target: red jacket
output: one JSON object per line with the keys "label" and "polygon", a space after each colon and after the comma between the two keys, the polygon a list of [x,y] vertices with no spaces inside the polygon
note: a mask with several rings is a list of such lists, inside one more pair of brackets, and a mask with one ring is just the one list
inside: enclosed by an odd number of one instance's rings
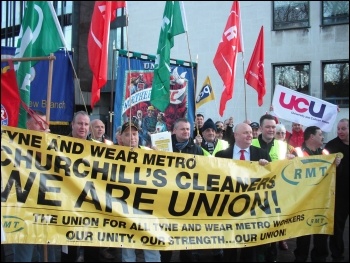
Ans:
{"label": "red jacket", "polygon": [[298,131],[300,132],[292,131],[292,133],[291,133],[287,131],[286,133],[286,137],[285,138],[286,142],[294,147],[301,147],[304,140],[304,131],[302,130]]}

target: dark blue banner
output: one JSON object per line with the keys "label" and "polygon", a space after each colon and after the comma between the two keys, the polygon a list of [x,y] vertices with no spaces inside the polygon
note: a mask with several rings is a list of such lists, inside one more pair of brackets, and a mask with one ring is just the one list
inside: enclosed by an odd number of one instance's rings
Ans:
{"label": "dark blue banner", "polygon": [[[72,65],[69,60],[68,53],[69,53],[71,57],[72,52],[58,51],[54,53],[55,58],[53,65],[52,88],[50,114],[50,124],[56,125],[61,124],[67,124],[72,120],[74,111],[74,85]],[[34,110],[40,110],[38,111],[46,112],[49,61],[45,60],[46,61],[40,61],[34,66],[32,74],[30,98],[30,103],[29,107]],[[15,48],[9,47],[1,47],[1,54],[3,58],[5,54],[13,57],[15,53]],[[9,64],[5,63],[2,63],[1,68],[3,73],[5,67]]]}

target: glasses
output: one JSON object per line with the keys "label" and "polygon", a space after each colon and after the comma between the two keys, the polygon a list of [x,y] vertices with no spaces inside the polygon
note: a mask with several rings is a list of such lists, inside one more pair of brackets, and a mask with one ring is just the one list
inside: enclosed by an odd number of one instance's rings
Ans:
{"label": "glasses", "polygon": [[285,135],[287,133],[283,132],[276,132],[277,135]]}

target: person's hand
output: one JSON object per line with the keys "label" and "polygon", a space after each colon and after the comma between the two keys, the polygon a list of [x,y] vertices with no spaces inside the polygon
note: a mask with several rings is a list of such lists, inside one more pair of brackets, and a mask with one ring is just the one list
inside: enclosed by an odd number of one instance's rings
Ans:
{"label": "person's hand", "polygon": [[340,155],[339,157],[338,155],[335,159],[334,164],[335,162],[336,166],[340,166],[339,165],[341,161]]}
{"label": "person's hand", "polygon": [[268,164],[270,162],[268,160],[264,159],[260,159],[259,161],[259,165],[264,166]]}
{"label": "person's hand", "polygon": [[154,150],[158,150],[157,151],[159,150],[157,146],[153,145],[150,147],[150,148]]}
{"label": "person's hand", "polygon": [[289,160],[293,159],[294,157],[295,159],[295,155],[291,154],[286,154],[286,158]]}
{"label": "person's hand", "polygon": [[198,134],[195,138],[195,143],[199,145],[201,145],[201,144],[203,140],[201,136],[199,135]]}
{"label": "person's hand", "polygon": [[233,126],[234,120],[232,116],[230,117],[229,118],[228,124],[231,126]]}

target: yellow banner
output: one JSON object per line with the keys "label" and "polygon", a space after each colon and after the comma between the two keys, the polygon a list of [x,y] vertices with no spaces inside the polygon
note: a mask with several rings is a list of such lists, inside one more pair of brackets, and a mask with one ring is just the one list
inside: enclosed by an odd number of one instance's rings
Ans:
{"label": "yellow banner", "polygon": [[2,224],[6,233],[6,243],[26,243],[138,248],[165,250],[212,248],[225,248],[253,246],[310,234],[332,234],[335,190],[335,154],[325,156],[321,155],[273,162],[263,168],[256,162],[250,162],[149,150],[136,149],[120,146],[114,146],[57,135],[1,126],[1,206]]}

